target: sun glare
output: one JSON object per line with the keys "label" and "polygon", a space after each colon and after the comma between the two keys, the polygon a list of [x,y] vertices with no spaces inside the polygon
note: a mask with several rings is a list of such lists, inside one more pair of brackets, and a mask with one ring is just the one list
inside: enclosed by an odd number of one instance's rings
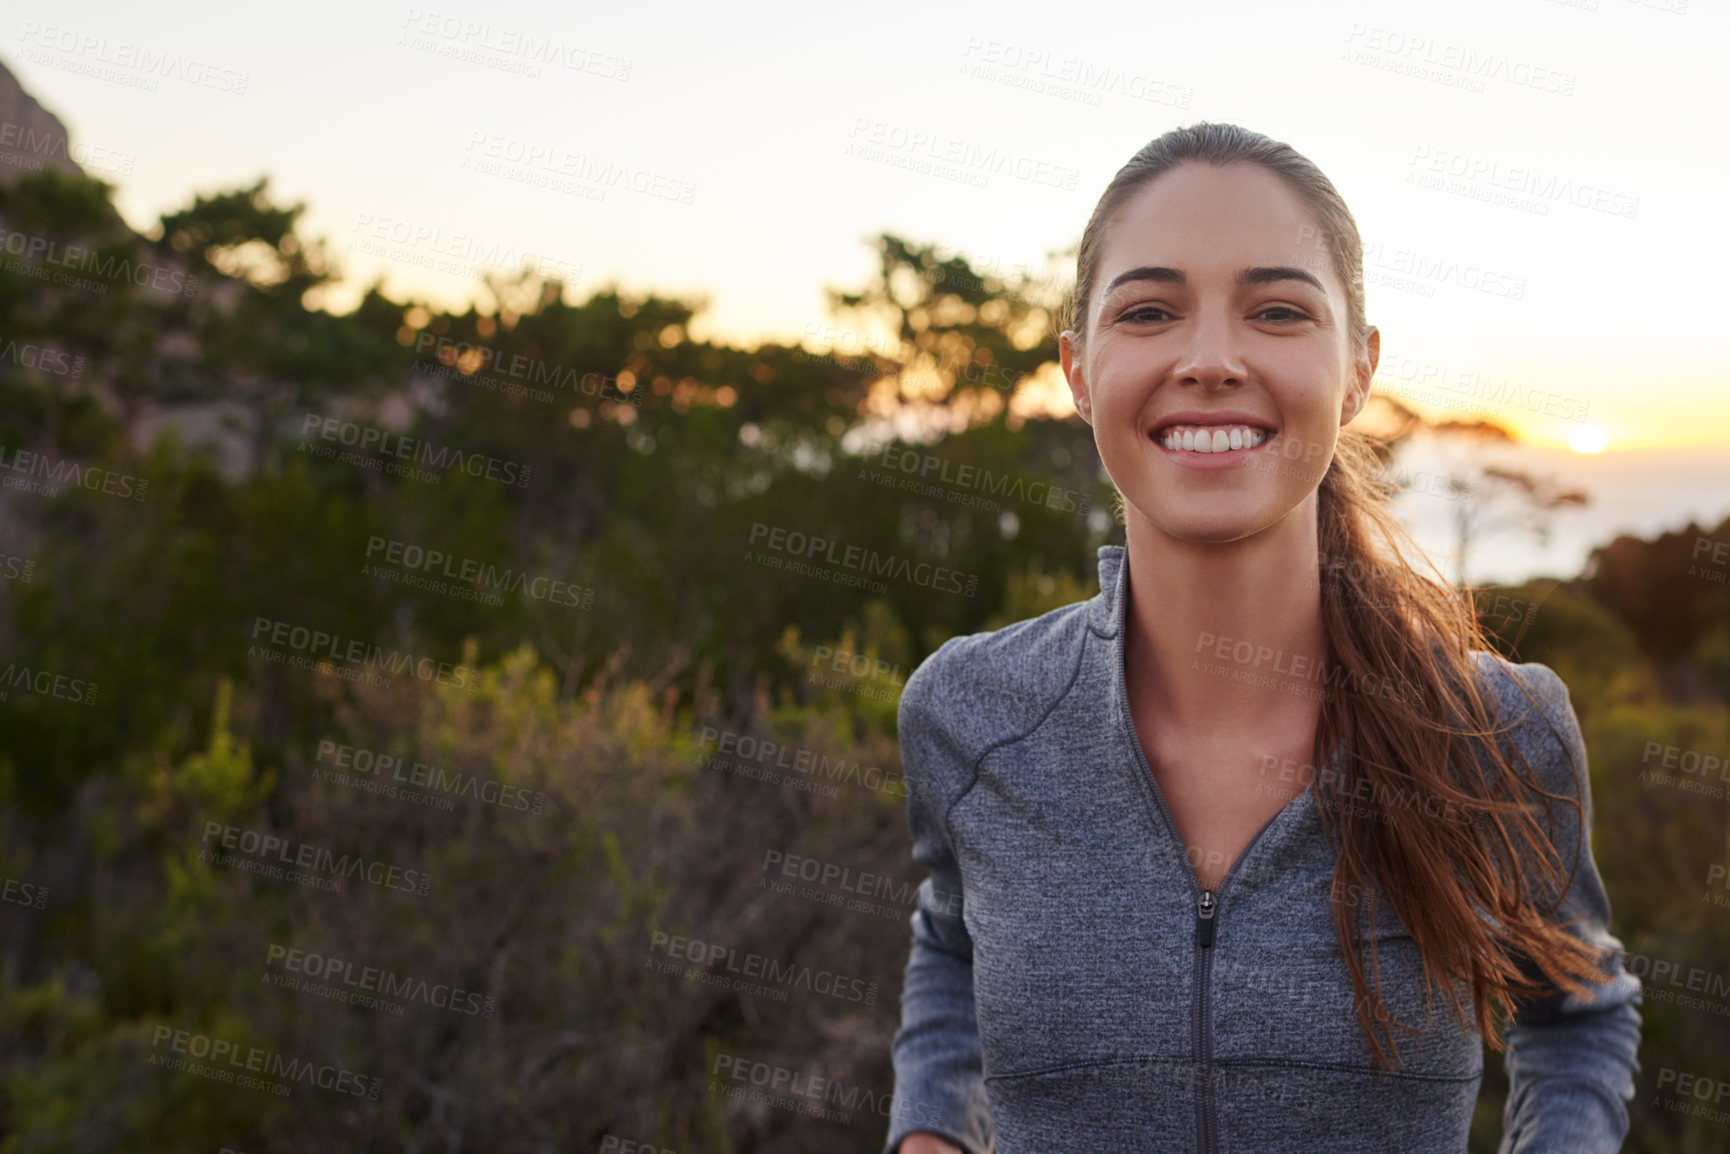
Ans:
{"label": "sun glare", "polygon": [[1584,454],[1591,454],[1603,451],[1607,443],[1607,436],[1601,429],[1590,426],[1582,426],[1569,434],[1569,446],[1573,451]]}

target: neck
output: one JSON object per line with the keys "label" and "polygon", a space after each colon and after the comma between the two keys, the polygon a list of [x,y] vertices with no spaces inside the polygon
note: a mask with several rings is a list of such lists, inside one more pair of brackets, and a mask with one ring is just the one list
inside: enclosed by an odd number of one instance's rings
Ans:
{"label": "neck", "polygon": [[1169,537],[1130,509],[1125,560],[1130,582],[1126,604],[1126,674],[1130,696],[1161,731],[1192,736],[1279,730],[1296,720],[1312,722],[1319,715],[1322,684],[1317,678],[1329,651],[1321,622],[1316,493],[1279,522],[1250,537],[1224,543],[1196,543]]}

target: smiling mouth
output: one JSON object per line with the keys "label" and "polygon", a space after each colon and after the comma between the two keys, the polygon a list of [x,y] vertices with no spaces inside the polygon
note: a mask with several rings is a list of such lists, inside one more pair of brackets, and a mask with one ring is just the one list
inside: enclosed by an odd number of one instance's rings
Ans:
{"label": "smiling mouth", "polygon": [[1201,425],[1177,424],[1165,428],[1151,435],[1155,442],[1168,451],[1193,453],[1203,455],[1253,450],[1264,444],[1276,434],[1267,430],[1247,425]]}

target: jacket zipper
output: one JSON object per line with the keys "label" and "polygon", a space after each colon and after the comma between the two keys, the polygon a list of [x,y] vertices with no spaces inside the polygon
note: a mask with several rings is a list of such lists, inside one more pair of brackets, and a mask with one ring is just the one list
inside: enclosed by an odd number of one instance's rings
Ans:
{"label": "jacket zipper", "polygon": [[1200,1154],[1212,1154],[1215,1148],[1212,1129],[1211,1058],[1211,1037],[1212,1031],[1210,993],[1216,899],[1213,890],[1202,890],[1198,901],[1196,929],[1196,951],[1195,1050],[1198,1060],[1197,1113],[1198,1147]]}
{"label": "jacket zipper", "polygon": [[[1277,815],[1261,827],[1239,854],[1216,890],[1203,889],[1193,867],[1186,869],[1192,888],[1198,895],[1196,909],[1195,964],[1196,996],[1193,1002],[1192,1033],[1199,1074],[1197,1090],[1197,1118],[1198,1154],[1216,1154],[1211,1077],[1212,1008],[1211,997],[1211,970],[1219,894],[1228,888],[1239,867],[1256,844],[1277,819]],[[1135,755],[1158,810],[1174,840],[1179,840],[1175,821],[1132,729],[1130,734]],[[1121,703],[1127,714],[1127,693]]]}
{"label": "jacket zipper", "polygon": [[[1262,825],[1234,861],[1216,891],[1203,889],[1192,864],[1185,871],[1198,898],[1196,910],[1196,990],[1193,1038],[1200,1076],[1197,1091],[1198,1154],[1217,1154],[1211,1083],[1211,966],[1219,893],[1223,893],[1258,841],[1278,819],[1279,813]],[[1172,839],[1182,845],[1176,822],[1153,774],[1132,722],[1128,697],[1125,645],[1126,625],[1120,625],[1115,647],[1118,706],[1122,717],[1122,725],[1139,770]],[[1120,589],[1117,596],[1126,616],[1127,589]],[[1119,574],[1119,582],[1127,582],[1127,569]]]}
{"label": "jacket zipper", "polygon": [[[1228,888],[1239,867],[1262,836],[1277,820],[1277,815],[1261,827],[1239,854],[1216,890],[1203,889],[1192,866],[1187,870],[1193,889],[1197,892],[1194,971],[1196,984],[1192,1035],[1198,1068],[1197,1103],[1198,1154],[1217,1154],[1211,1080],[1212,1005],[1211,998],[1211,971],[1219,894]],[[1135,751],[1159,811],[1175,839],[1177,835],[1175,822],[1137,740]]]}

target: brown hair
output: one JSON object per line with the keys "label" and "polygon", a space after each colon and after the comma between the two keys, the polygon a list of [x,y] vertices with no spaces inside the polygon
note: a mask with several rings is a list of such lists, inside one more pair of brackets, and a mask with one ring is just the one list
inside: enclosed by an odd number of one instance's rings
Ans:
{"label": "brown hair", "polygon": [[[1571,994],[1589,994],[1580,980],[1603,981],[1592,950],[1551,917],[1566,886],[1558,888],[1551,909],[1523,881],[1522,859],[1541,861],[1543,887],[1556,884],[1560,854],[1520,799],[1521,783],[1584,814],[1578,799],[1548,793],[1534,782],[1519,748],[1497,740],[1512,724],[1496,725],[1495,698],[1480,685],[1473,650],[1490,650],[1469,593],[1418,572],[1409,556],[1424,556],[1388,507],[1393,488],[1384,471],[1385,448],[1361,431],[1343,428],[1318,492],[1318,569],[1323,574],[1321,612],[1329,663],[1341,691],[1325,694],[1311,764],[1318,766],[1349,736],[1351,756],[1344,771],[1315,778],[1315,802],[1337,851],[1332,893],[1365,894],[1363,903],[1333,902],[1334,927],[1351,973],[1360,1023],[1379,1065],[1392,1068],[1377,1031],[1385,1034],[1399,1060],[1386,1005],[1364,976],[1361,929],[1374,924],[1377,892],[1384,894],[1422,954],[1427,991],[1440,976],[1463,1029],[1466,1015],[1454,983],[1469,984],[1478,1030],[1494,1050],[1505,1050],[1496,1007],[1511,1008],[1515,999],[1551,993],[1530,966]],[[1349,296],[1348,338],[1359,349],[1367,338],[1360,236],[1353,216],[1326,175],[1290,146],[1233,124],[1202,123],[1172,130],[1148,143],[1118,171],[1096,205],[1079,246],[1076,279],[1063,311],[1063,326],[1083,337],[1107,221],[1131,195],[1181,163],[1259,164],[1279,176],[1320,218],[1319,238]],[[1370,937],[1370,971],[1380,977],[1374,937]],[[1459,812],[1463,821],[1425,816],[1438,810]],[[1400,686],[1397,694],[1370,692],[1377,687]],[[1584,855],[1589,831],[1580,829],[1579,844]]]}

